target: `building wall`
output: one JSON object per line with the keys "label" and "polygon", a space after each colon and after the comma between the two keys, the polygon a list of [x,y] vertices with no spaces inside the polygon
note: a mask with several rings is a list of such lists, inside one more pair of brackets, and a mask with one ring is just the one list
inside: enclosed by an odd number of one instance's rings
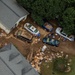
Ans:
{"label": "building wall", "polygon": [[1,22],[0,24],[0,28],[4,30],[7,34],[11,31],[5,27]]}

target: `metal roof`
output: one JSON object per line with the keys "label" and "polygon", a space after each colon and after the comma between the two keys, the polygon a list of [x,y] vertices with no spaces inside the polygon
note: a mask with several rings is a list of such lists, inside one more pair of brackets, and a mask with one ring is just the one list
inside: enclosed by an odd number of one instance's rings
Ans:
{"label": "metal roof", "polygon": [[[37,71],[36,72],[34,68],[32,68],[31,64],[29,64],[29,62],[24,58],[26,57],[23,57],[21,53],[17,50],[13,44],[9,44],[7,45],[1,49],[0,50],[1,50],[0,55],[0,75],[39,75]],[[2,50],[3,48],[3,52]]]}
{"label": "metal roof", "polygon": [[9,68],[1,58],[0,59],[0,74],[3,75],[15,75],[11,70],[10,68],[9,70]]}
{"label": "metal roof", "polygon": [[14,27],[16,22],[22,17],[29,14],[24,8],[19,5],[18,4],[16,1],[17,0],[0,0],[0,22],[5,28],[9,30],[13,27]]}

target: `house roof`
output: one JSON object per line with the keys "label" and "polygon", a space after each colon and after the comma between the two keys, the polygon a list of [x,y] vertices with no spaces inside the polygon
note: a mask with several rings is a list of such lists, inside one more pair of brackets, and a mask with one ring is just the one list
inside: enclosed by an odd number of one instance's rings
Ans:
{"label": "house roof", "polygon": [[[0,74],[3,75],[39,75],[37,71],[36,72],[34,68],[32,68],[31,64],[29,64],[29,62],[24,58],[26,57],[23,57],[21,53],[17,50],[13,44],[9,44],[7,45],[1,49],[0,50]],[[2,52],[2,50],[3,50],[3,51]]]}
{"label": "house roof", "polygon": [[4,62],[0,57],[0,68],[1,66],[0,70],[0,74],[3,75],[16,75],[13,73],[12,72]]}
{"label": "house roof", "polygon": [[4,27],[5,25],[6,29],[10,30],[13,26],[14,28],[15,23],[22,17],[29,14],[24,8],[19,5],[18,4],[16,1],[17,0],[0,0],[0,22]]}

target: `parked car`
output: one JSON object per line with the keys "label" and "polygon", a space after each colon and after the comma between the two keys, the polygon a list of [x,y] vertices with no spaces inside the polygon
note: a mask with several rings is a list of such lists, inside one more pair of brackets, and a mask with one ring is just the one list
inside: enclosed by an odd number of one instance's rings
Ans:
{"label": "parked car", "polygon": [[63,29],[59,27],[56,29],[56,33],[65,38],[66,39],[71,40],[69,41],[74,41],[74,36],[73,35],[69,37],[68,36],[68,35],[61,30]]}
{"label": "parked car", "polygon": [[15,33],[15,37],[16,37],[21,40],[23,41],[27,41],[29,43],[33,42],[32,41],[32,36],[29,36],[25,35],[23,31],[19,30]]}
{"label": "parked car", "polygon": [[43,25],[42,26],[43,28],[50,32],[53,30],[53,26],[49,23],[47,22]]}
{"label": "parked car", "polygon": [[22,36],[18,36],[16,37],[23,41],[27,41],[29,43],[33,42],[32,41],[32,40]]}
{"label": "parked car", "polygon": [[36,36],[40,36],[40,32],[31,24],[29,23],[25,23],[24,28],[34,35]]}
{"label": "parked car", "polygon": [[58,47],[60,42],[59,41],[49,37],[45,37],[44,39],[43,37],[43,43],[44,43],[54,46]]}

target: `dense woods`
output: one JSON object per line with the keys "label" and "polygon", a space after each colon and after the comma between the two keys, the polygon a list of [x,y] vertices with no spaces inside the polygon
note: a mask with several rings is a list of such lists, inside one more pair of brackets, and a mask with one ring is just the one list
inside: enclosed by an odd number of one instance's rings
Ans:
{"label": "dense woods", "polygon": [[34,20],[35,21],[39,24],[37,25],[43,25],[44,22],[43,19],[51,20],[52,19],[57,19],[60,25],[63,27],[65,33],[66,32],[68,34],[75,34],[75,0],[17,0],[18,3],[23,6],[26,10],[30,12],[31,16]]}

